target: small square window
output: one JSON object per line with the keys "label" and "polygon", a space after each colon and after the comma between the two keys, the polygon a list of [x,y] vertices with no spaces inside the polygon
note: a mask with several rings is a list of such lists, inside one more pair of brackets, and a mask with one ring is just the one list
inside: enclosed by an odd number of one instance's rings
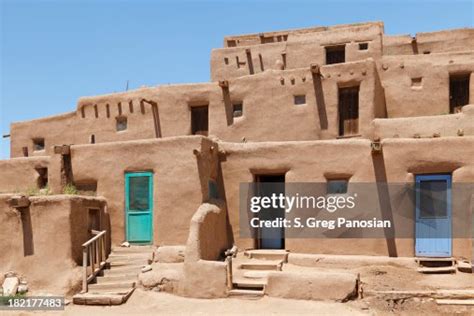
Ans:
{"label": "small square window", "polygon": [[233,104],[233,117],[235,118],[244,116],[243,115],[243,104],[241,103],[235,103],[237,104]]}
{"label": "small square window", "polygon": [[359,50],[368,50],[368,43],[359,43]]}
{"label": "small square window", "polygon": [[295,95],[294,98],[294,104],[297,105],[302,105],[306,104],[306,96],[304,95]]}
{"label": "small square window", "polygon": [[348,180],[344,179],[338,179],[336,180],[328,180],[327,183],[327,194],[343,194],[347,193],[348,185]]}
{"label": "small square window", "polygon": [[422,86],[422,77],[415,77],[417,78],[412,78],[411,81],[411,86],[415,88],[416,87],[421,88]]}
{"label": "small square window", "polygon": [[345,62],[345,45],[338,45],[336,46],[331,46],[325,47],[326,55],[326,64],[330,64],[343,63]]}
{"label": "small square window", "polygon": [[45,149],[45,143],[44,138],[37,138],[33,139],[33,150],[36,151],[41,151]]}
{"label": "small square window", "polygon": [[127,117],[123,116],[119,116],[117,117],[116,118],[116,131],[125,131],[127,128]]}

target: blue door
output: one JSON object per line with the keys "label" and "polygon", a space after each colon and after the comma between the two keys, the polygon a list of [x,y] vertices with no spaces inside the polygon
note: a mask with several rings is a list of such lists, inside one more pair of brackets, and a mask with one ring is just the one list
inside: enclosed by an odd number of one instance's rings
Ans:
{"label": "blue door", "polygon": [[452,230],[451,203],[451,175],[442,174],[438,175],[416,175],[416,240],[415,242],[416,256],[431,257],[450,257],[452,248]]}
{"label": "blue door", "polygon": [[150,172],[125,173],[125,203],[126,207],[125,211],[126,221],[126,236],[128,243],[149,244],[152,240],[153,206],[153,174]]}

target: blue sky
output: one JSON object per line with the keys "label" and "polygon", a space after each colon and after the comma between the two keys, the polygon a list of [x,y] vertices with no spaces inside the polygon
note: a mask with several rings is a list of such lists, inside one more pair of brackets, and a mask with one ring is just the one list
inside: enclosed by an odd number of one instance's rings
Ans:
{"label": "blue sky", "polygon": [[[0,134],[8,134],[10,122],[25,120],[73,111],[79,97],[125,90],[127,79],[131,89],[146,85],[150,86],[169,83],[209,81],[209,59],[211,48],[221,47],[225,35],[270,31],[285,29],[379,20],[385,22],[385,32],[389,34],[407,34],[453,28],[473,27],[474,13],[474,1],[302,1],[295,0],[279,1],[216,1],[153,1],[135,0],[123,1],[101,0],[92,1],[42,0],[0,0],[1,5],[0,72]],[[0,138],[0,158],[7,158],[9,154],[9,140]]]}

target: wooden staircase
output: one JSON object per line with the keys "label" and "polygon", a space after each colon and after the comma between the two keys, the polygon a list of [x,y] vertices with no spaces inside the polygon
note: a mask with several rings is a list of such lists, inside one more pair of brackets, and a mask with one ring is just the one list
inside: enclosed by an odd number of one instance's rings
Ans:
{"label": "wooden staircase", "polygon": [[90,305],[119,305],[125,303],[134,291],[136,283],[138,279],[138,275],[143,267],[148,264],[148,260],[153,250],[152,246],[133,246],[129,247],[114,247],[106,262],[106,268],[95,279],[95,283],[88,284],[88,292],[77,294],[73,297],[73,304]]}
{"label": "wooden staircase", "polygon": [[235,297],[251,299],[257,299],[263,297],[267,279],[268,273],[272,271],[282,271],[283,264],[287,262],[288,252],[284,250],[249,250],[244,252],[243,256],[239,255],[233,259],[232,288],[229,292],[229,297]]}

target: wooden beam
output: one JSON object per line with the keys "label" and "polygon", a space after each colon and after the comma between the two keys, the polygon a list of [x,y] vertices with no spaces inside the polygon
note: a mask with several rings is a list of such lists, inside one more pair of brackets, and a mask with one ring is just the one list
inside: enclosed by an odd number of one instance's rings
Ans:
{"label": "wooden beam", "polygon": [[14,196],[9,199],[9,205],[14,208],[20,208],[29,207],[31,203],[28,197],[26,196]]}
{"label": "wooden beam", "polygon": [[70,145],[55,145],[54,148],[54,152],[55,154],[68,155],[70,154]]}

